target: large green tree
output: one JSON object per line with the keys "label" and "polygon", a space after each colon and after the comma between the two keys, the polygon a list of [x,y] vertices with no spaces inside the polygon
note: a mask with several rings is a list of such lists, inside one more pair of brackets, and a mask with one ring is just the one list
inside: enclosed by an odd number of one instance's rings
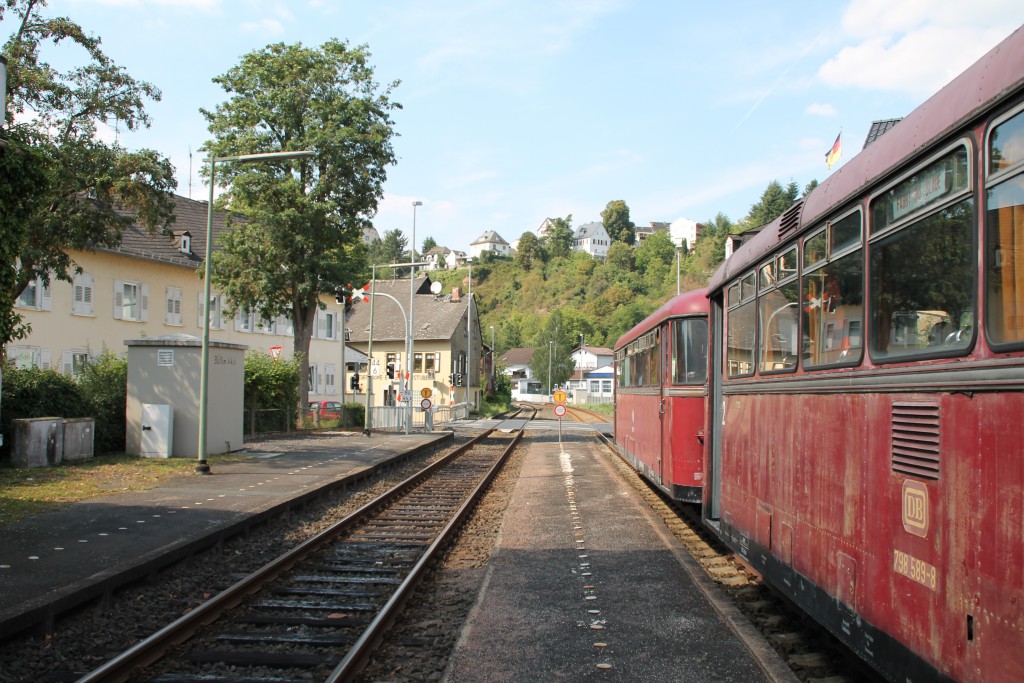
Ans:
{"label": "large green tree", "polygon": [[562,386],[569,380],[575,370],[575,364],[570,354],[578,343],[577,329],[570,327],[569,321],[565,320],[561,310],[556,308],[548,317],[543,328],[536,336],[533,355],[530,361],[530,366],[533,376],[544,382],[546,392],[549,387]]}
{"label": "large green tree", "polygon": [[755,228],[769,223],[786,211],[800,196],[799,188],[795,181],[791,181],[785,188],[777,181],[772,180],[767,186],[758,202],[752,205],[745,222],[745,228]]}
{"label": "large green tree", "polygon": [[[395,162],[392,111],[401,106],[391,98],[397,81],[383,88],[375,81],[368,48],[333,39],[316,48],[278,43],[244,55],[239,64],[215,80],[230,97],[212,111],[203,110],[213,137],[206,145],[207,151],[217,156],[312,149],[315,158],[269,163],[225,164],[216,178],[227,187],[219,202],[246,215],[248,220],[226,235],[214,260],[214,284],[227,295],[232,307],[252,309],[267,318],[289,313],[294,325],[294,354],[306,361],[321,295],[332,295],[347,283],[365,278],[366,260],[361,238],[382,197],[387,167]],[[305,404],[308,394],[308,372],[304,366],[300,379],[300,401]]]}
{"label": "large green tree", "polygon": [[552,220],[553,224],[547,236],[543,238],[543,245],[547,254],[548,258],[563,258],[568,257],[572,250],[572,213],[564,218],[559,217]]}
{"label": "large green tree", "polygon": [[530,230],[522,234],[519,240],[514,260],[517,266],[526,271],[530,271],[534,264],[542,262],[543,258],[543,252],[540,241],[536,234]]}
{"label": "large green tree", "polygon": [[[5,253],[14,252],[15,260],[4,259],[4,268],[14,268],[0,280],[0,344],[25,335],[29,331],[10,306],[27,285],[38,278],[47,284],[53,279],[71,281],[76,267],[70,252],[117,245],[125,228],[135,222],[150,229],[167,228],[172,220],[173,169],[168,160],[152,150],[132,151],[102,140],[98,130],[104,123],[129,131],[150,125],[144,106],[145,99],[160,100],[160,91],[151,84],[133,78],[102,51],[100,38],[88,34],[70,18],[44,16],[45,0],[5,0],[0,3],[0,19],[14,29],[1,50],[8,59],[7,80],[9,111],[1,133],[11,149],[0,173],[0,184],[18,184],[26,192],[17,203],[0,203],[5,240],[12,237],[13,243],[5,245]],[[44,50],[70,55],[76,65],[62,72],[45,60]],[[22,229],[7,233],[6,223],[17,222]],[[28,179],[15,177],[26,172]]]}
{"label": "large green tree", "polygon": [[629,208],[624,200],[614,200],[607,203],[606,207],[601,213],[602,222],[604,227],[613,241],[623,242],[628,245],[633,245],[636,240],[635,224],[631,221]]}

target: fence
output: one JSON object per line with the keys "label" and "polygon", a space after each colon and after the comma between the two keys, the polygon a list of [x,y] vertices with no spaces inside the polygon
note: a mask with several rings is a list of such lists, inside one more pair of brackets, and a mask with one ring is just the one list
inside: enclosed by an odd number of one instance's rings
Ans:
{"label": "fence", "polygon": [[[370,423],[370,429],[384,431],[405,431],[409,416],[409,406],[371,406]],[[449,406],[441,405],[432,407],[430,411],[433,425],[444,424],[460,419],[468,418],[469,414],[468,404],[464,402]],[[426,419],[426,413],[414,405],[412,413],[412,430],[424,428]]]}

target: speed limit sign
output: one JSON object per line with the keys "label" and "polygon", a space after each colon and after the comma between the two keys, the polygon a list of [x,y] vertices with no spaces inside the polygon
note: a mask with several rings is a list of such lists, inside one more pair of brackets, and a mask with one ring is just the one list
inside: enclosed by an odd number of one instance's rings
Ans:
{"label": "speed limit sign", "polygon": [[554,411],[555,415],[560,418],[566,414],[566,408],[563,404],[559,404],[555,406]]}

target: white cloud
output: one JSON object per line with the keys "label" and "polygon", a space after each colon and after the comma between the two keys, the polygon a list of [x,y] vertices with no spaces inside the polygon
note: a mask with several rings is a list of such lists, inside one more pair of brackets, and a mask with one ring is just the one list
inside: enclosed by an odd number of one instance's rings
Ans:
{"label": "white cloud", "polygon": [[837,115],[838,111],[833,105],[825,103],[812,103],[805,109],[805,113],[815,116],[820,116],[833,117]]}

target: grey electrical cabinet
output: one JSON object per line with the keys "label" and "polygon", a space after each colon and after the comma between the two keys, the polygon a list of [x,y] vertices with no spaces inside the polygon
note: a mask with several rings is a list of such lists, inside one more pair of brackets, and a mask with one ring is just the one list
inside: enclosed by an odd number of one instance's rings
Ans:
{"label": "grey electrical cabinet", "polygon": [[[128,348],[128,385],[126,407],[126,452],[154,457],[198,457],[202,341],[191,335],[179,334],[125,341]],[[210,341],[209,349],[206,451],[210,455],[242,449],[243,444],[244,359],[245,345]]]}

